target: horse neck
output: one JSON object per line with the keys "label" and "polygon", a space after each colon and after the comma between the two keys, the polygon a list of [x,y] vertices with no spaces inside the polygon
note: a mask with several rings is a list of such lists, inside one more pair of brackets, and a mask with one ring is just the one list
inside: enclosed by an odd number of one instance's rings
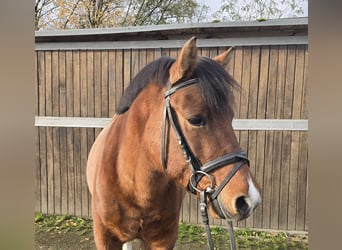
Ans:
{"label": "horse neck", "polygon": [[120,127],[119,131],[120,155],[128,164],[125,164],[125,168],[122,167],[121,171],[127,172],[132,174],[139,173],[136,177],[140,177],[148,179],[154,178],[160,175],[165,175],[162,169],[160,157],[161,131],[163,104],[163,89],[156,84],[150,84],[140,93],[128,111],[120,116]]}

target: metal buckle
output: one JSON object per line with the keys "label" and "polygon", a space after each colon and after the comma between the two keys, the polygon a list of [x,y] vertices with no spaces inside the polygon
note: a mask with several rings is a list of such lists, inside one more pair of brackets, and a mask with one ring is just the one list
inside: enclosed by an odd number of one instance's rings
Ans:
{"label": "metal buckle", "polygon": [[[207,173],[203,171],[197,170],[199,171],[195,171],[197,172],[191,174],[190,179],[190,184],[191,186],[195,191],[201,193],[199,192],[205,191],[207,193],[213,193],[215,191],[213,181],[211,176]],[[202,174],[207,177],[210,181],[210,186],[207,187],[203,190],[198,189],[192,182],[193,178],[194,175],[198,175],[196,174]]]}

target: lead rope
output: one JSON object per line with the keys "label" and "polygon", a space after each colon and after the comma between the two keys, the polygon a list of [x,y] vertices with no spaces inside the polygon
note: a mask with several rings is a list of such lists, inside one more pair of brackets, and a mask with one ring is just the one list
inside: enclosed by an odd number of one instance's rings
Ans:
{"label": "lead rope", "polygon": [[210,229],[209,220],[207,211],[206,196],[206,190],[202,190],[200,193],[200,209],[202,217],[202,220],[205,226],[207,236],[209,247],[210,250],[214,250],[214,245]]}
{"label": "lead rope", "polygon": [[228,220],[227,222],[228,224],[228,228],[230,240],[230,244],[231,250],[236,250],[235,238],[234,233],[232,221]]}
{"label": "lead rope", "polygon": [[[207,190],[204,190],[200,191],[200,209],[203,223],[204,223],[208,241],[209,248],[210,250],[214,250],[214,243],[212,237],[210,228],[208,215],[207,210],[206,197],[206,193],[209,191]],[[234,233],[232,221],[227,220],[228,226],[229,235],[230,239],[230,249],[232,250],[236,250],[235,238]]]}

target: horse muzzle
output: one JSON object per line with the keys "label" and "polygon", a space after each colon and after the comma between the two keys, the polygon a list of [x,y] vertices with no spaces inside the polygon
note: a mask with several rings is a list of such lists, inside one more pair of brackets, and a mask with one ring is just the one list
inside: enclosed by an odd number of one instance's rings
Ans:
{"label": "horse muzzle", "polygon": [[260,203],[261,201],[261,197],[259,191],[255,186],[253,182],[249,180],[249,189],[247,195],[242,195],[232,199],[231,204],[231,211],[229,211],[228,206],[222,199],[222,193],[218,194],[216,197],[212,198],[212,196],[208,195],[210,204],[213,211],[216,215],[222,219],[235,220],[242,220],[248,218],[253,212]]}

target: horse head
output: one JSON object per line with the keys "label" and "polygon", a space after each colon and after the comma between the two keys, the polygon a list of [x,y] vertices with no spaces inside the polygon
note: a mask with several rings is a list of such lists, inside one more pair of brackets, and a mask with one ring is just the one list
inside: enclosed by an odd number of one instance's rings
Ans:
{"label": "horse head", "polygon": [[197,51],[196,38],[191,38],[182,48],[177,58],[169,69],[169,78],[164,95],[165,101],[163,129],[161,151],[161,158],[166,174],[179,182],[182,186],[199,195],[202,191],[208,194],[206,198],[209,205],[209,211],[212,216],[232,220],[238,220],[246,218],[251,215],[253,211],[261,201],[260,188],[252,174],[249,167],[249,162],[246,155],[241,149],[233,129],[232,122],[234,115],[233,87],[238,85],[225,69],[231,49],[211,59],[199,56]]}

